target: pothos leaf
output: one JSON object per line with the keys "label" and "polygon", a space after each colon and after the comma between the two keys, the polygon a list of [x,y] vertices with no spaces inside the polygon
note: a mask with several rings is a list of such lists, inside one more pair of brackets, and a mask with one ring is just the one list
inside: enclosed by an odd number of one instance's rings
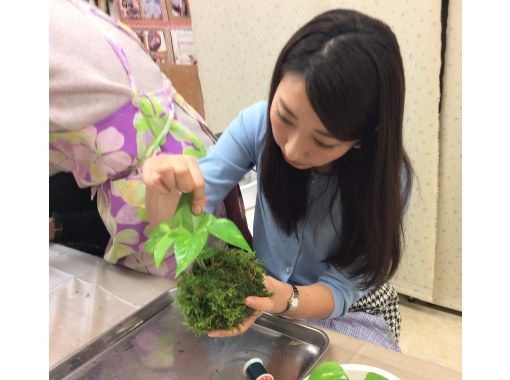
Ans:
{"label": "pothos leaf", "polygon": [[157,234],[155,230],[149,234],[149,239],[146,241],[145,246],[145,251],[149,253],[154,254],[157,245],[160,240],[166,234]]}
{"label": "pothos leaf", "polygon": [[157,243],[154,250],[154,259],[156,268],[159,269],[160,266],[168,251],[171,247],[174,242],[175,238],[174,237],[175,235],[171,233],[167,233],[169,234],[164,235]]}
{"label": "pothos leaf", "polygon": [[186,201],[185,194],[182,194],[180,199],[173,216],[169,221],[171,227],[175,228],[181,226],[182,226],[183,213],[185,212],[184,208],[186,207]]}
{"label": "pothos leaf", "polygon": [[183,227],[192,232],[196,230],[202,217],[203,216],[196,216],[192,214],[191,208],[192,194],[190,193],[182,194],[173,217],[170,220],[170,225],[175,228],[178,227]]}
{"label": "pothos leaf", "polygon": [[156,228],[155,227],[154,234],[163,234],[168,233],[172,231],[172,229],[169,222],[167,221],[163,221],[165,222],[161,222]]}
{"label": "pothos leaf", "polygon": [[[217,219],[214,215],[203,214],[196,216],[191,212],[192,196],[190,192],[182,195],[173,217],[168,221],[161,223],[156,229],[149,233],[149,238],[146,244],[146,250],[154,254],[155,263],[158,268],[170,248],[174,243],[174,251],[177,264],[176,276],[195,261],[200,254],[204,257],[209,257],[213,253],[205,247],[209,233],[226,242],[247,251],[252,252],[250,247],[239,230],[234,223],[227,219]],[[139,108],[145,120],[139,122],[137,130],[145,131],[148,127],[155,136],[160,134],[168,120],[168,115],[164,116],[162,106],[154,99],[149,99],[141,97],[137,99]],[[185,128],[176,120],[171,120],[169,132],[176,140],[193,144],[184,148],[183,153],[201,159],[207,153],[200,139],[189,130]],[[148,149],[142,145],[140,140],[138,144],[140,148],[147,150],[147,154],[152,154],[152,146]]]}
{"label": "pothos leaf", "polygon": [[171,229],[168,222],[162,222],[151,232],[149,234],[149,238],[145,244],[145,250],[148,252],[153,254],[159,241],[166,235],[170,233]]}
{"label": "pothos leaf", "polygon": [[215,220],[216,220],[216,217],[213,215],[203,213],[205,214],[200,215],[199,217],[197,229],[207,229],[207,226]]}
{"label": "pothos leaf", "polygon": [[177,264],[176,273],[176,277],[191,264],[198,256],[206,243],[208,234],[207,230],[203,229],[192,233],[183,230],[175,240],[175,244],[174,251]]}
{"label": "pothos leaf", "polygon": [[207,227],[209,233],[230,244],[245,250],[249,252],[253,252],[250,247],[237,227],[233,222],[227,219],[222,218],[218,218],[209,223]]}

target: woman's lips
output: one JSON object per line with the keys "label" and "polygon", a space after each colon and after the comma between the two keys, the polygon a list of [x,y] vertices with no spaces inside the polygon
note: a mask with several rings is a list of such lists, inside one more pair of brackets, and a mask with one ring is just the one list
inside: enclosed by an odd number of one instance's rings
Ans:
{"label": "woman's lips", "polygon": [[286,157],[285,159],[287,162],[288,163],[292,166],[297,167],[304,167],[307,165],[297,162],[288,160]]}

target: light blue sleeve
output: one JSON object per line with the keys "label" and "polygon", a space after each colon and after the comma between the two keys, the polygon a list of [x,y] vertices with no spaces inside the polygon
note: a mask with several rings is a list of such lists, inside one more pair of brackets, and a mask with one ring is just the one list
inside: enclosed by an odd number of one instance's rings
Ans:
{"label": "light blue sleeve", "polygon": [[317,283],[325,285],[331,290],[334,297],[334,308],[331,314],[328,318],[333,318],[346,314],[353,303],[368,293],[372,288],[368,289],[358,290],[356,282],[346,276],[346,273],[337,269],[330,265],[330,268],[319,277]]}
{"label": "light blue sleeve", "polygon": [[228,193],[256,163],[258,155],[259,142],[265,131],[267,105],[267,101],[261,101],[241,111],[236,119],[232,121],[214,146],[210,147],[205,157],[199,160],[199,165],[205,180],[207,204],[204,212],[212,213],[219,202],[223,200]]}

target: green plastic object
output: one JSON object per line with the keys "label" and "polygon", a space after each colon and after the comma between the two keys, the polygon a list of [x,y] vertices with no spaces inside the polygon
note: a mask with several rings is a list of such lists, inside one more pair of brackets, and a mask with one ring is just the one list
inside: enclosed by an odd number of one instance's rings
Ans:
{"label": "green plastic object", "polygon": [[387,378],[383,376],[373,372],[370,372],[366,374],[365,380],[387,380]]}
{"label": "green plastic object", "polygon": [[309,380],[349,380],[348,376],[340,365],[335,362],[330,361],[326,361],[321,363],[315,367],[312,371],[310,375]]}

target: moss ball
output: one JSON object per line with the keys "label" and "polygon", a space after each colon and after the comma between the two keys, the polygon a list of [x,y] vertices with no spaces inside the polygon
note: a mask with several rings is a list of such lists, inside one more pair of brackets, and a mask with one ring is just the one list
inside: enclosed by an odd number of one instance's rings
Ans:
{"label": "moss ball", "polygon": [[270,297],[271,295],[264,286],[263,281],[264,270],[262,264],[253,253],[235,249],[216,249],[211,257],[203,261],[204,267],[195,262],[189,273],[183,274],[177,279],[177,296],[176,300],[184,317],[184,325],[198,336],[210,330],[228,330],[236,327],[254,312],[244,304],[246,296]]}

